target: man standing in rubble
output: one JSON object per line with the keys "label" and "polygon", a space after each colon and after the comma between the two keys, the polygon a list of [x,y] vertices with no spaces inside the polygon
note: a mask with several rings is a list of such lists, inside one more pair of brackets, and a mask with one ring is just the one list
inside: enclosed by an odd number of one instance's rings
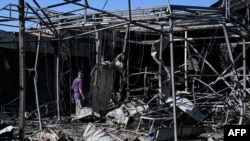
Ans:
{"label": "man standing in rubble", "polygon": [[78,74],[78,75],[73,81],[71,88],[73,91],[73,95],[75,102],[75,114],[78,115],[80,114],[80,110],[82,109],[82,103],[85,99],[84,92],[84,84],[83,79],[84,75],[83,71],[79,71]]}

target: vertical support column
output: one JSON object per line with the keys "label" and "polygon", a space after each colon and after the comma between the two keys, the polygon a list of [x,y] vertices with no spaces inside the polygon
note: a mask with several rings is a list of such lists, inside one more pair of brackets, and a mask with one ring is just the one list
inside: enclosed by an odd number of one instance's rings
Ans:
{"label": "vertical support column", "polygon": [[[101,50],[102,42],[102,31],[97,31],[96,34],[96,63],[97,69],[100,63],[101,59],[102,57],[103,59],[102,54],[102,48]],[[95,71],[95,76],[94,80],[95,78],[94,85],[98,84],[97,83],[97,71]],[[96,25],[96,30],[99,30],[97,28],[99,27],[97,26]]]}
{"label": "vertical support column", "polygon": [[250,15],[249,11],[250,7],[250,0],[246,0],[246,14],[247,20],[246,18],[247,22],[246,20],[247,26],[248,27],[249,27],[250,21]]}
{"label": "vertical support column", "polygon": [[[84,22],[88,21],[87,20],[87,8],[85,6],[84,11]],[[84,5],[87,6],[88,4],[86,0],[84,0]]]}
{"label": "vertical support column", "polygon": [[185,31],[185,40],[184,47],[185,45],[184,52],[184,79],[185,83],[184,81],[185,89],[186,93],[188,90],[187,73],[187,31]]}
{"label": "vertical support column", "polygon": [[144,76],[144,89],[143,93],[144,91],[144,96],[148,95],[147,94],[147,86],[148,88],[147,83],[147,78],[146,80],[147,76],[147,67],[145,67]]}
{"label": "vertical support column", "polygon": [[169,35],[170,39],[170,55],[171,59],[170,57],[171,63],[171,78],[172,90],[173,106],[173,114],[174,118],[173,116],[174,122],[174,141],[177,141],[177,125],[176,110],[176,102],[175,89],[174,70],[174,55],[173,40],[173,22],[171,18],[169,18],[169,23],[170,31]]}
{"label": "vertical support column", "polygon": [[[129,32],[130,24],[127,24],[126,26],[126,30],[125,34],[123,47],[122,52],[122,63],[125,63],[125,57],[126,53],[127,41]],[[129,68],[128,64],[128,60],[126,64],[126,68],[127,67],[126,69],[127,70],[123,69],[124,71],[120,79],[120,84],[118,85],[120,85],[119,89],[120,87],[119,93],[121,93],[122,89],[120,89],[124,87],[123,86],[124,81],[123,83],[125,76],[125,74],[126,72],[128,76],[128,68],[129,70],[128,66]],[[129,88],[129,78],[126,79],[127,84],[126,91],[126,96],[128,97],[130,95]]]}
{"label": "vertical support column", "polygon": [[[162,89],[162,56],[163,42],[163,33],[161,33],[160,36],[160,44],[159,55],[159,59],[158,74],[158,79],[159,91],[159,95],[162,100],[163,96]],[[161,25],[161,31],[163,31],[163,25]],[[163,103],[161,99],[160,101],[160,105],[161,104]]]}
{"label": "vertical support column", "polygon": [[[244,79],[243,77],[244,84],[244,88],[242,89],[244,90],[243,97],[245,102],[246,94],[246,62],[247,64],[246,59],[246,41],[244,37],[243,39],[243,66],[244,70],[243,70],[244,72],[243,73]],[[250,1],[250,0],[246,0],[246,17],[247,17],[245,21],[244,20],[244,25],[245,23],[248,28],[250,23],[249,19],[250,17],[249,11]],[[243,112],[245,115],[246,111],[246,105],[244,101],[243,106],[244,110]]]}
{"label": "vertical support column", "polygon": [[245,115],[246,106],[244,100],[245,102],[246,94],[246,42],[244,38],[243,39],[243,115]]}
{"label": "vertical support column", "polygon": [[34,88],[35,86],[34,90],[35,89],[36,102],[38,115],[39,123],[40,130],[42,130],[42,125],[40,112],[39,97],[37,87],[37,74],[38,76],[37,71],[37,65],[39,53],[40,48],[41,32],[39,32],[37,47],[36,54],[34,69],[35,73],[33,78]]}
{"label": "vertical support column", "polygon": [[58,120],[61,120],[60,107],[60,100],[59,85],[59,76],[60,78],[59,73],[59,48],[61,47],[62,41],[60,36],[59,38],[59,43],[57,47],[56,48],[56,52],[55,65],[56,69],[55,67],[55,82],[56,80],[55,85],[56,96],[57,100],[56,98],[57,110],[57,114]]}
{"label": "vertical support column", "polygon": [[26,95],[25,80],[25,44],[24,40],[25,36],[25,28],[24,11],[24,0],[19,0],[18,8],[19,12],[19,49],[19,140],[22,141],[24,140],[24,125],[25,121],[24,116],[26,100],[25,99]]}
{"label": "vertical support column", "polygon": [[[93,96],[92,101],[92,107],[94,111],[99,112],[100,112],[100,96],[101,98],[100,94],[100,90],[99,86],[100,80],[98,78],[98,74],[99,76],[101,72],[99,71],[100,67],[100,64],[102,56],[102,31],[97,31],[96,34],[96,38],[95,36],[96,42],[96,64],[95,66],[93,87],[95,88],[94,92],[92,96]],[[98,27],[97,25],[96,29],[96,31]]]}
{"label": "vertical support column", "polygon": [[225,8],[224,6],[225,10],[225,17],[227,20],[230,16],[230,1],[232,0],[225,0]]}

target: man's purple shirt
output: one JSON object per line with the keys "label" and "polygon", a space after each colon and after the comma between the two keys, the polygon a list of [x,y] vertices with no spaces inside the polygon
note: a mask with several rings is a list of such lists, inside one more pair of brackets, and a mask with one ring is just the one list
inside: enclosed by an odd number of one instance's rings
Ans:
{"label": "man's purple shirt", "polygon": [[71,88],[73,89],[74,93],[74,99],[80,99],[81,95],[80,96],[79,88],[83,88],[83,82],[81,78],[77,77],[78,78],[75,78],[72,84]]}

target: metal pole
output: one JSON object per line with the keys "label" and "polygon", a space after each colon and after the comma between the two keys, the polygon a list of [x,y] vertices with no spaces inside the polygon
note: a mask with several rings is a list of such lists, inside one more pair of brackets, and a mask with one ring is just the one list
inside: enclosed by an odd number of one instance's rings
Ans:
{"label": "metal pole", "polygon": [[128,0],[129,12],[129,21],[131,22],[132,21],[131,8],[131,0]]}
{"label": "metal pole", "polygon": [[177,141],[177,126],[176,111],[176,101],[175,90],[174,71],[174,56],[173,41],[173,22],[171,18],[169,18],[169,22],[170,32],[169,34],[170,38],[170,55],[171,59],[170,57],[171,63],[171,79],[172,89],[173,105],[174,126],[174,141]]}
{"label": "metal pole", "polygon": [[42,130],[42,124],[41,120],[40,111],[39,99],[37,87],[37,65],[39,52],[40,46],[41,33],[40,31],[38,38],[38,42],[37,46],[36,55],[34,69],[35,73],[33,79],[35,90],[36,102],[38,115],[39,123],[40,130]]}
{"label": "metal pole", "polygon": [[25,104],[26,104],[25,97],[25,71],[24,73],[25,67],[25,51],[24,47],[25,47],[24,43],[25,29],[24,10],[24,0],[19,0],[18,10],[19,12],[19,49],[19,140],[22,141],[24,140],[24,126],[25,118],[24,120]]}
{"label": "metal pole", "polygon": [[[159,55],[159,59],[158,74],[158,81],[159,85],[158,83],[159,87],[159,95],[161,99],[163,98],[162,87],[162,78],[161,73],[162,75],[162,56],[163,42],[163,34],[160,34],[160,44]],[[163,32],[163,25],[161,25],[161,29]],[[160,104],[162,104],[163,103],[160,99]]]}
{"label": "metal pole", "polygon": [[[125,58],[126,50],[127,42],[129,34],[129,32],[130,24],[127,24],[126,26],[126,30],[125,34],[123,47],[122,50],[122,62],[125,63]],[[124,87],[122,86],[123,84],[123,79],[124,81],[126,71],[124,69],[124,71],[120,79],[120,85],[119,83],[120,87],[121,88]],[[127,98],[130,94],[128,88],[129,83],[127,83],[127,91],[126,96]],[[121,89],[119,91],[120,94],[122,90],[123,89]],[[125,79],[128,80],[128,79],[129,78]]]}
{"label": "metal pole", "polygon": [[[88,21],[87,20],[87,7],[85,7],[84,10],[84,22]],[[86,0],[84,0],[84,5],[87,6],[87,4]]]}
{"label": "metal pole", "polygon": [[60,100],[59,85],[59,76],[60,78],[59,73],[59,48],[61,47],[62,43],[62,41],[60,35],[59,36],[59,45],[55,48],[57,48],[56,51],[56,59],[55,64],[56,62],[55,67],[56,65],[55,72],[55,77],[56,85],[55,83],[56,91],[56,95],[57,101],[56,99],[57,110],[57,114],[58,120],[61,120],[60,107]]}
{"label": "metal pole", "polygon": [[188,90],[187,73],[187,31],[185,31],[185,41],[184,56],[184,74],[185,88],[186,93]]}
{"label": "metal pole", "polygon": [[[243,37],[243,99],[245,102],[246,92],[246,49],[245,40]],[[246,110],[246,106],[244,101],[243,103],[243,115],[245,115]],[[243,118],[244,120],[244,117]]]}

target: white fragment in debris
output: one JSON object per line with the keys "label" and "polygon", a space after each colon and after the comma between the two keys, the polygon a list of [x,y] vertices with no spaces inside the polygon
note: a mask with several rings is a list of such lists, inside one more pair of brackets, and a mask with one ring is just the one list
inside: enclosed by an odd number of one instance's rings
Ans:
{"label": "white fragment in debris", "polygon": [[108,113],[107,113],[106,117],[109,118],[110,118],[114,119],[114,123],[115,122],[119,124],[121,123],[126,124],[128,121],[128,116],[126,116],[122,109],[122,107],[119,108],[114,110]]}
{"label": "white fragment in debris", "polygon": [[142,112],[147,110],[147,105],[143,103],[135,102],[128,102],[130,103],[125,103],[127,104],[123,105],[126,109],[126,111],[127,109],[130,115],[134,115],[140,113],[144,113]]}
{"label": "white fragment in debris", "polygon": [[76,115],[73,120],[80,119],[90,116],[94,116],[98,118],[100,118],[100,114],[96,112],[95,113],[91,107],[84,107],[80,110],[80,114]]}
{"label": "white fragment in debris", "polygon": [[[191,101],[186,98],[180,97],[181,96],[176,96],[176,106],[184,112],[186,113],[194,119],[198,121],[201,121],[204,117],[204,116],[199,110]],[[170,96],[166,102],[167,103],[171,103],[171,107],[173,104],[173,100]]]}
{"label": "white fragment in debris", "polygon": [[113,119],[114,121],[115,122],[119,124],[121,123],[123,124],[127,124],[130,115],[134,115],[139,113],[143,114],[141,113],[144,113],[142,112],[147,110],[147,105],[141,102],[137,101],[136,102],[132,101],[132,102],[125,103],[120,106],[120,108],[114,110],[106,114],[106,117],[109,118]]}
{"label": "white fragment in debris", "polygon": [[97,128],[94,124],[90,123],[89,123],[83,134],[83,140],[86,141],[114,141],[114,139],[108,135],[105,131],[100,128]]}
{"label": "white fragment in debris", "polygon": [[8,126],[0,130],[0,135],[4,133],[6,133],[11,132],[14,128],[14,127],[10,125],[11,126]]}

